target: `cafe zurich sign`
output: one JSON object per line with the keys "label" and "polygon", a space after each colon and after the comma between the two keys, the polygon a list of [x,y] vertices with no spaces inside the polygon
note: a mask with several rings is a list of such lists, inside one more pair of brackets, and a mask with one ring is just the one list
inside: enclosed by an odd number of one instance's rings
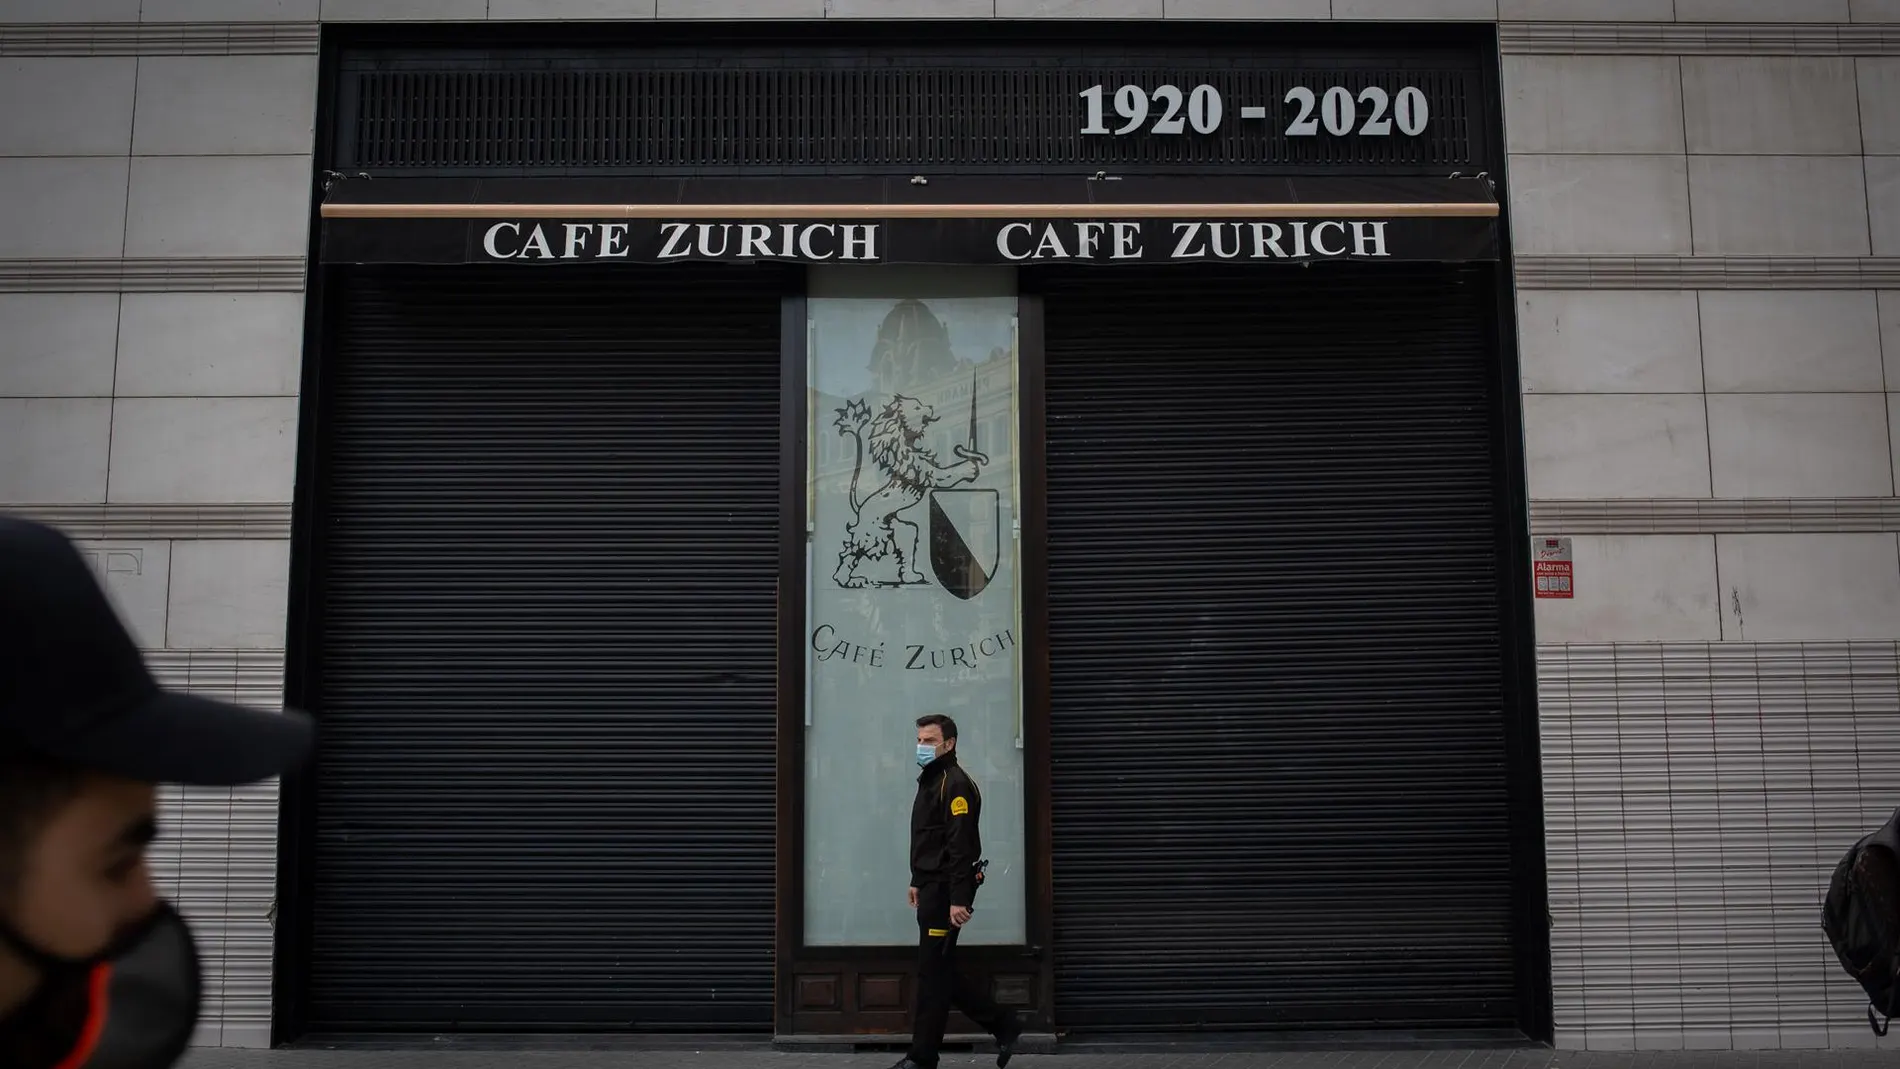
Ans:
{"label": "cafe zurich sign", "polygon": [[714,260],[872,263],[885,261],[934,260],[949,254],[958,262],[1122,261],[1391,259],[1394,221],[1366,219],[1316,220],[1108,219],[1047,221],[832,222],[628,221],[499,221],[482,226],[477,261]]}
{"label": "cafe zurich sign", "polygon": [[[1033,182],[953,190],[927,200],[912,187],[840,181],[810,189],[782,185],[629,187],[647,198],[563,204],[500,198],[511,188],[459,190],[382,181],[344,187],[322,208],[324,262],[502,263],[523,264],[726,262],[969,264],[1010,265],[1361,261],[1465,261],[1497,259],[1497,205],[1485,182],[1419,179],[1306,186],[1270,180],[1218,183],[1178,179],[1120,183]],[[495,199],[402,201],[396,198],[415,192],[486,194]]]}

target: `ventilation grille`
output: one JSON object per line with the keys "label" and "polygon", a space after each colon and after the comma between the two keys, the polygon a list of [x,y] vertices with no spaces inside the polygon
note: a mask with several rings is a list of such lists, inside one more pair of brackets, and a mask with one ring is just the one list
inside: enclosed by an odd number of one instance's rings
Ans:
{"label": "ventilation grille", "polygon": [[[1177,64],[1092,70],[1015,59],[1007,66],[925,66],[921,58],[877,67],[798,66],[698,69],[692,66],[640,69],[379,69],[353,72],[355,93],[345,94],[340,166],[411,173],[482,170],[626,173],[849,173],[915,166],[941,172],[1041,172],[1103,167],[1136,171],[1271,169],[1277,173],[1348,168],[1389,173],[1477,168],[1483,158],[1480,78],[1475,70],[1402,68],[1210,69]],[[1394,98],[1408,85],[1422,90],[1430,104],[1430,121],[1420,136],[1288,136],[1285,129],[1300,111],[1284,99],[1296,85],[1314,90],[1382,88]],[[1106,120],[1118,127],[1113,95],[1121,85],[1193,87],[1205,83],[1219,89],[1225,115],[1215,134],[1156,135],[1144,127],[1126,136],[1084,135],[1084,89],[1106,86]],[[1270,118],[1242,118],[1244,106],[1266,107]],[[1155,104],[1148,125],[1163,112]]]}

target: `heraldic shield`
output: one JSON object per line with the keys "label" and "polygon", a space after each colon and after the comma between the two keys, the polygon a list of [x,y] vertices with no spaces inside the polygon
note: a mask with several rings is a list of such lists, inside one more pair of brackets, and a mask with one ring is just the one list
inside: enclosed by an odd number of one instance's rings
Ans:
{"label": "heraldic shield", "polygon": [[994,489],[934,489],[931,494],[929,517],[930,557],[934,574],[945,590],[966,601],[978,596],[995,577],[999,563],[1001,539],[999,493]]}

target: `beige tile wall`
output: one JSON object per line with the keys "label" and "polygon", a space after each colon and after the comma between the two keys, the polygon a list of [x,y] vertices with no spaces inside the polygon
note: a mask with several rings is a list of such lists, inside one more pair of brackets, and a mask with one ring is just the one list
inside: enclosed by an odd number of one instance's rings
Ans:
{"label": "beige tile wall", "polygon": [[[129,517],[159,505],[235,503],[282,508],[292,498],[303,312],[301,293],[63,292],[54,284],[0,295],[0,506],[35,513],[79,504],[119,508]],[[185,276],[198,258],[302,257],[307,249],[317,64],[315,55],[131,55],[0,57],[0,259],[112,264],[127,258],[183,261],[162,272]],[[141,536],[83,540],[81,544],[137,639],[167,681],[270,706],[280,702],[289,543],[280,539],[221,542]],[[233,791],[167,791],[159,875],[205,936],[208,999],[199,1042],[259,1047],[269,1040],[276,789],[269,784]],[[40,21],[290,20],[316,17],[312,0],[99,0],[0,0],[0,29]]]}
{"label": "beige tile wall", "polygon": [[[1504,86],[1518,255],[1637,257],[1869,258],[1885,253],[1882,225],[1890,214],[1900,226],[1900,191],[1884,192],[1900,161],[1893,134],[1895,61],[1881,56],[1558,56],[1507,56]],[[1784,290],[1763,288],[1662,291],[1532,290],[1520,294],[1520,332],[1531,496],[1535,499],[1648,498],[1784,499],[1889,498],[1896,494],[1887,369],[1900,295],[1864,290]],[[1641,641],[1669,636],[1630,629],[1580,603],[1540,607],[1540,623],[1568,641]],[[1828,592],[1795,584],[1759,594],[1798,602],[1761,610],[1771,618],[1826,619]],[[1880,591],[1900,569],[1900,556],[1883,564],[1866,589]],[[1834,554],[1835,544],[1820,534],[1798,537],[1816,557]],[[1679,16],[1715,17],[1716,10],[1677,3]],[[1794,18],[1791,7],[1767,4],[1759,18]],[[1719,581],[1727,587],[1734,561],[1721,557]]]}
{"label": "beige tile wall", "polygon": [[[1852,988],[1817,938],[1815,907],[1838,853],[1892,808],[1894,640],[1900,637],[1900,539],[1891,523],[1869,531],[1851,515],[1894,499],[1900,407],[1891,393],[1900,293],[1816,286],[1806,279],[1815,259],[1899,278],[1888,258],[1900,252],[1900,73],[1887,55],[1776,55],[1520,55],[1504,61],[1517,254],[1654,263],[1655,290],[1530,288],[1518,299],[1530,489],[1533,500],[1616,501],[1614,532],[1573,536],[1577,597],[1536,603],[1558,1045],[1594,1049],[1869,1047]],[[1822,22],[1892,18],[1894,6],[1815,1],[1675,0],[1677,19]],[[1702,533],[1649,533],[1703,498],[1711,505]],[[1695,264],[1696,285],[1662,283],[1681,264]],[[1820,516],[1795,534],[1778,515]]]}

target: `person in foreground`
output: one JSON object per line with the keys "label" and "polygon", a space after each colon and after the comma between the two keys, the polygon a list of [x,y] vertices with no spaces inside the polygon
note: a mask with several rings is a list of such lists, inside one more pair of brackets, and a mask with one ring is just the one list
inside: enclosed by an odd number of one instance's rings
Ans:
{"label": "person in foreground", "polygon": [[931,1069],[936,1066],[952,1004],[994,1036],[998,1045],[997,1066],[1006,1068],[1022,1030],[1015,1012],[999,1007],[987,994],[955,969],[954,950],[960,929],[970,921],[979,881],[981,795],[973,779],[960,767],[956,753],[957,725],[949,716],[931,714],[917,720],[917,761],[922,768],[911,816],[911,883],[908,900],[916,912],[920,934],[912,1044],[908,1054],[892,1069]]}
{"label": "person in foreground", "polygon": [[308,751],[313,728],[302,714],[258,711],[161,690],[76,547],[57,531],[0,515],[0,1065],[10,1069],[163,1069],[181,1058],[196,1025],[202,984],[195,948],[185,921],[156,894],[146,854],[157,832],[157,783],[231,786],[269,778],[294,768]]}

